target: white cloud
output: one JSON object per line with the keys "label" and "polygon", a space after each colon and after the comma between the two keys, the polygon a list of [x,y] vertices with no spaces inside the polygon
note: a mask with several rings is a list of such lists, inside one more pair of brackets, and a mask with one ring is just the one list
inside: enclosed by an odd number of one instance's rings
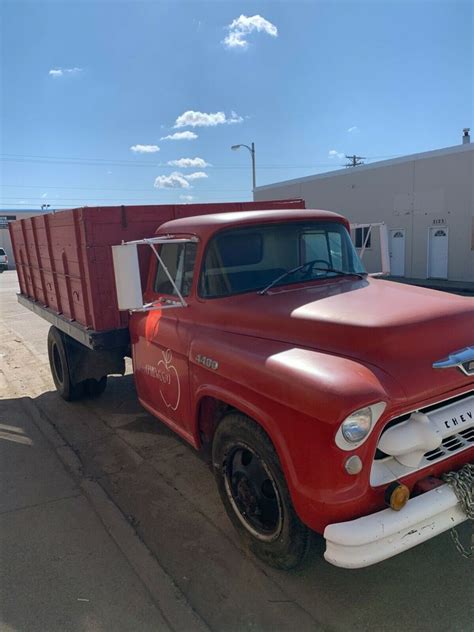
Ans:
{"label": "white cloud", "polygon": [[66,74],[77,74],[83,71],[83,69],[78,67],[73,67],[75,68],[58,68],[50,69],[48,74],[51,76],[56,77],[60,77],[65,75]]}
{"label": "white cloud", "polygon": [[209,176],[204,172],[196,172],[186,175],[180,172],[174,172],[169,175],[161,175],[156,178],[153,186],[160,189],[169,188],[180,188],[187,189],[191,188],[190,181],[206,178]]}
{"label": "white cloud", "polygon": [[165,136],[160,139],[161,140],[193,140],[198,138],[197,134],[191,131],[185,131],[181,132],[176,132],[170,135]]}
{"label": "white cloud", "polygon": [[333,149],[331,149],[328,154],[330,158],[337,158],[341,159],[345,157],[345,154],[342,152],[338,152],[337,150]]}
{"label": "white cloud", "polygon": [[130,147],[130,150],[135,153],[155,153],[161,150],[160,149],[157,145],[149,145],[137,144]]}
{"label": "white cloud", "polygon": [[184,176],[188,181],[191,181],[204,178],[208,178],[208,175],[204,172],[200,172],[202,171],[198,172],[194,172],[188,175]]}
{"label": "white cloud", "polygon": [[350,133],[354,133],[359,132],[359,128],[356,126],[352,126],[346,130],[348,131],[346,132]]}
{"label": "white cloud", "polygon": [[189,110],[177,117],[174,127],[179,128],[188,126],[193,127],[210,127],[225,124],[233,124],[242,122],[243,118],[236,114],[233,110],[228,118],[225,113],[221,111],[213,113],[206,113],[197,111]]}
{"label": "white cloud", "polygon": [[229,32],[227,36],[223,41],[224,46],[228,48],[235,48],[246,49],[248,46],[247,36],[255,31],[259,32],[263,32],[273,37],[278,37],[278,30],[276,26],[261,16],[259,15],[250,16],[240,15],[241,16],[233,21],[227,28]]}
{"label": "white cloud", "polygon": [[191,185],[181,172],[174,172],[169,175],[161,175],[156,178],[154,183],[154,187],[159,189],[170,188],[190,188]]}
{"label": "white cloud", "polygon": [[168,161],[168,165],[172,166],[176,166],[182,168],[205,168],[211,165],[204,160],[204,159],[197,157],[193,158],[184,158]]}
{"label": "white cloud", "polygon": [[190,195],[180,195],[179,198],[181,200],[185,203],[190,203],[193,199],[194,201],[194,196]]}

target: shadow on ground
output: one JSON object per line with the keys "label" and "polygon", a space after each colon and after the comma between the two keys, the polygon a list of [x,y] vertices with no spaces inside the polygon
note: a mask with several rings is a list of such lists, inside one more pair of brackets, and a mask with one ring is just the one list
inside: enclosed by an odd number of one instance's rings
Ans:
{"label": "shadow on ground", "polygon": [[[81,460],[84,476],[97,480],[117,505],[202,618],[215,630],[365,630],[369,629],[421,631],[470,630],[472,625],[468,587],[472,585],[472,565],[457,553],[447,533],[397,557],[370,568],[353,571],[338,569],[321,560],[323,545],[317,537],[305,569],[288,573],[275,571],[259,563],[243,549],[224,512],[208,465],[197,453],[160,422],[145,412],[137,402],[132,375],[121,378],[112,378],[104,395],[98,400],[65,403],[53,392],[45,392],[34,400],[43,424],[52,423]],[[470,526],[466,522],[460,529],[461,536],[468,539]]]}

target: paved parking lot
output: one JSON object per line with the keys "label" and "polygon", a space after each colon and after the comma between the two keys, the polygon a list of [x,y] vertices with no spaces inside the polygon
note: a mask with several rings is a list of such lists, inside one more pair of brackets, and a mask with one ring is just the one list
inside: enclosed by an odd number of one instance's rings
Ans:
{"label": "paved parking lot", "polygon": [[[34,422],[44,429],[52,424],[80,460],[80,478],[98,482],[121,511],[196,612],[212,630],[405,630],[412,631],[471,630],[474,617],[472,594],[474,586],[472,562],[460,557],[447,534],[374,567],[351,571],[332,567],[321,558],[323,544],[316,537],[310,559],[304,570],[284,573],[265,567],[243,550],[222,508],[209,467],[194,451],[140,407],[136,400],[132,375],[111,378],[105,394],[97,401],[66,403],[56,395],[47,363],[46,338],[49,325],[17,304],[15,294],[17,285],[15,272],[0,275],[0,363],[2,396],[4,400],[29,402],[24,410],[35,410]],[[468,540],[471,526],[465,523],[460,531],[463,538]]]}

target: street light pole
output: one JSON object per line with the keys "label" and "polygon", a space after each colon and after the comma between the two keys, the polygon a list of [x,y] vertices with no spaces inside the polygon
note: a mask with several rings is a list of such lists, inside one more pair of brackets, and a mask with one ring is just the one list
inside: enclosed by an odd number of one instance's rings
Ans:
{"label": "street light pole", "polygon": [[251,146],[244,144],[240,144],[231,146],[231,150],[237,150],[244,146],[251,154],[252,166],[252,184],[253,186],[252,191],[254,191],[256,187],[256,174],[255,143],[252,141]]}

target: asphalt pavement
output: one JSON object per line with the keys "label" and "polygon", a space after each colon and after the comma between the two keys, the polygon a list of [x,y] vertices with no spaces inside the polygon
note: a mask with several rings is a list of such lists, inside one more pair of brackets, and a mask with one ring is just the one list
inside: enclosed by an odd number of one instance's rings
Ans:
{"label": "asphalt pavement", "polygon": [[[16,303],[16,273],[0,274],[0,382],[1,404],[0,465],[1,488],[0,539],[0,630],[178,630],[298,630],[455,631],[473,631],[473,565],[456,551],[448,533],[375,566],[354,571],[336,568],[322,560],[323,543],[316,537],[307,566],[301,571],[279,572],[256,561],[242,547],[222,508],[209,467],[197,453],[138,405],[130,368],[124,377],[111,377],[105,394],[98,400],[66,403],[55,392],[47,363],[46,344],[48,324]],[[460,528],[461,537],[468,540],[472,526],[466,523]]]}

